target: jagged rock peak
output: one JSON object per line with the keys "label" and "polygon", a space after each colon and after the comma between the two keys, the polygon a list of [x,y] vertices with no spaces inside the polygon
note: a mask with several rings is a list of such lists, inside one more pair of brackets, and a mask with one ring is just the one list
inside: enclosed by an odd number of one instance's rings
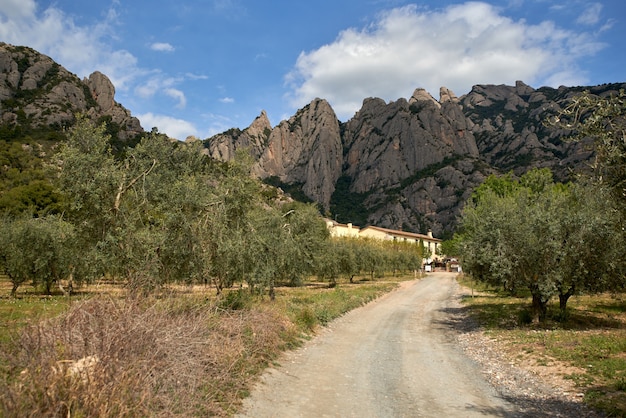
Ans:
{"label": "jagged rock peak", "polygon": [[409,100],[409,104],[412,104],[416,102],[422,101],[426,101],[431,102],[436,105],[439,109],[441,105],[429,92],[422,88],[417,88],[414,92],[412,96]]}
{"label": "jagged rock peak", "polygon": [[335,113],[328,101],[324,99],[319,98],[315,98],[306,106],[298,111],[295,115],[299,115],[303,113],[309,113],[317,117],[324,115],[325,116],[329,116],[332,118],[336,118]]}
{"label": "jagged rock peak", "polygon": [[531,87],[523,82],[524,81],[517,80],[515,83],[515,89],[518,95],[529,95],[531,94],[536,90]]}
{"label": "jagged rock peak", "polygon": [[94,71],[89,77],[84,79],[83,82],[89,87],[93,97],[104,112],[109,111],[115,104],[114,98],[115,94],[115,88],[113,84],[107,76],[98,71]]}
{"label": "jagged rock peak", "polygon": [[82,80],[45,55],[25,46],[15,46],[0,42],[0,101],[12,99],[11,106],[0,106],[0,118],[4,123],[17,124],[19,115],[23,112],[28,119],[27,123],[33,127],[54,126],[67,126],[72,124],[77,113],[83,113],[93,120],[97,120],[103,116],[110,116],[113,123],[119,125],[118,138],[124,140],[143,132],[139,120],[131,115],[129,111],[114,101],[115,89],[112,83],[104,74],[97,72]]}
{"label": "jagged rock peak", "polygon": [[266,135],[271,131],[272,127],[266,112],[265,110],[262,110],[260,115],[256,117],[254,121],[250,125],[247,129],[248,133],[253,136]]}
{"label": "jagged rock peak", "polygon": [[459,99],[458,98],[454,93],[454,92],[446,87],[441,87],[440,90],[440,103],[442,104],[447,102],[458,103],[459,103]]}

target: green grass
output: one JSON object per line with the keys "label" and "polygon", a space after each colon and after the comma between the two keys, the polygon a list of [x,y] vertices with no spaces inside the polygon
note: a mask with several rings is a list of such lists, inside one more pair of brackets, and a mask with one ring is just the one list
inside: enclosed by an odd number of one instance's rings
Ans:
{"label": "green grass", "polygon": [[521,362],[532,360],[536,365],[548,367],[555,361],[574,367],[577,371],[563,375],[567,379],[572,380],[585,395],[584,399],[586,403],[605,412],[610,416],[626,417],[626,295],[620,295],[574,296],[568,304],[568,317],[566,321],[559,322],[558,300],[552,301],[548,307],[548,319],[543,324],[535,324],[528,320],[531,302],[529,297],[512,297],[483,285],[464,281],[460,283],[468,287],[473,286],[475,296],[465,298],[465,303],[471,315],[495,338],[506,343],[510,353],[517,353],[517,360]]}
{"label": "green grass", "polygon": [[6,297],[0,298],[0,343],[5,343],[9,341],[12,334],[27,325],[36,323],[41,319],[49,318],[60,314],[68,309],[68,299],[60,296],[46,297],[33,295],[17,298]]}
{"label": "green grass", "polygon": [[319,289],[315,291],[308,289],[300,288],[285,295],[282,301],[286,315],[305,332],[313,331],[316,326],[324,326],[334,319],[353,309],[363,305],[383,294],[388,292],[396,287],[398,283],[390,282],[371,282],[350,285],[346,284],[332,289]]}

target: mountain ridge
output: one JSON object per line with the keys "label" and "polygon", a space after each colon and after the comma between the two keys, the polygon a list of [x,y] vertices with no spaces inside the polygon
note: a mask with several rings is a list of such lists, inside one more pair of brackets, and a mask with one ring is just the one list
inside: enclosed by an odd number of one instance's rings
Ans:
{"label": "mountain ridge", "polygon": [[[387,102],[379,98],[365,98],[361,107],[349,121],[339,121],[332,107],[325,99],[318,97],[273,128],[264,110],[246,129],[233,128],[203,140],[204,152],[217,160],[232,160],[240,150],[246,150],[254,160],[252,172],[267,183],[280,187],[295,198],[316,202],[324,214],[338,221],[362,226],[373,225],[422,233],[431,229],[439,237],[453,232],[462,207],[473,191],[488,175],[511,172],[518,176],[535,167],[551,168],[557,180],[566,181],[587,168],[593,156],[589,142],[574,143],[564,140],[573,133],[544,124],[547,118],[558,113],[571,97],[585,90],[598,95],[607,95],[626,88],[626,82],[594,86],[533,88],[518,80],[513,86],[482,84],[473,86],[470,92],[459,97],[445,87],[440,88],[438,101],[422,88],[417,88],[410,97]],[[22,149],[38,155],[43,153],[27,146],[34,139],[48,142],[46,152],[52,152],[55,142],[63,139],[65,130],[73,124],[77,113],[83,113],[97,123],[104,123],[116,147],[132,146],[146,133],[131,112],[115,101],[115,88],[106,75],[96,71],[82,80],[46,56],[28,47],[0,43],[0,139],[10,146],[10,142],[23,141]]]}
{"label": "mountain ridge", "polygon": [[138,119],[114,99],[115,89],[111,81],[103,74],[97,71],[82,80],[47,56],[25,46],[15,46],[0,42],[0,123],[6,126],[34,128],[55,127],[60,130],[69,126],[74,122],[77,113],[83,113],[95,121],[105,121],[112,127],[120,140],[129,140],[144,132]]}
{"label": "mountain ridge", "polygon": [[[545,122],[550,116],[557,114],[572,96],[586,90],[602,96],[626,88],[626,82],[585,87],[533,88],[518,80],[514,85],[475,85],[469,93],[459,97],[445,87],[441,87],[438,101],[422,88],[417,88],[410,98],[387,102],[379,98],[365,98],[360,110],[347,122],[339,122],[329,104],[324,99],[315,99],[289,119],[272,128],[263,111],[263,138],[249,134],[251,128],[240,130],[235,138],[230,130],[205,140],[206,153],[221,159],[217,144],[234,149],[243,149],[254,143],[249,149],[255,160],[254,173],[289,191],[300,193],[319,204],[322,210],[339,221],[424,232],[429,229],[440,235],[452,233],[463,204],[470,196],[473,189],[489,175],[511,172],[518,176],[535,167],[547,167],[553,171],[557,180],[566,181],[585,169],[593,155],[589,142],[574,143],[564,140],[573,133],[548,126]],[[337,164],[336,151],[340,143],[342,150],[341,165]]]}

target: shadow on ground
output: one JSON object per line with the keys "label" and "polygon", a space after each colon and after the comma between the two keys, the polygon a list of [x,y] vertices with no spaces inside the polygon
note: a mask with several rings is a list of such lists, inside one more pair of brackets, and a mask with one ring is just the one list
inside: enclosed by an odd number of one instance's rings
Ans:
{"label": "shadow on ground", "polygon": [[[550,388],[540,382],[529,384],[528,373],[522,370],[518,370],[519,376],[514,376],[509,379],[515,382],[517,388],[510,388],[491,382],[502,399],[517,407],[518,411],[514,413],[498,408],[482,408],[471,405],[467,407],[468,413],[496,417],[527,418],[570,417],[591,418],[606,417],[602,413],[592,410],[582,403],[573,401],[551,394]],[[457,335],[477,333],[483,329],[478,320],[472,317],[472,308],[467,306],[443,308],[439,311],[444,314],[442,319],[435,321],[434,325],[451,331]],[[502,329],[509,329],[513,326],[508,324]],[[527,393],[535,393],[537,396],[525,395]],[[504,368],[514,367],[505,363]],[[499,311],[501,307],[490,308]],[[486,359],[487,363],[493,359]],[[476,361],[481,365],[481,361]]]}

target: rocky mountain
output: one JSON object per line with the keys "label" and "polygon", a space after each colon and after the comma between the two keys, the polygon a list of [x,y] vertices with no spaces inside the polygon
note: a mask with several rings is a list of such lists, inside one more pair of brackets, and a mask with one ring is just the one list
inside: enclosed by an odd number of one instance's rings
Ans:
{"label": "rocky mountain", "polygon": [[335,185],[342,172],[343,157],[340,124],[333,110],[326,100],[316,99],[288,120],[283,121],[273,129],[264,111],[245,131],[231,130],[211,138],[208,142],[208,154],[215,158],[227,160],[234,157],[237,149],[248,148],[257,162],[253,168],[254,174],[265,179],[272,179],[275,184],[296,186],[305,195],[321,204],[324,208],[328,209]]}
{"label": "rocky mountain", "polygon": [[128,140],[143,132],[139,120],[132,116],[130,112],[114,100],[115,88],[109,79],[102,73],[95,72],[82,81],[50,58],[30,48],[0,43],[0,124],[6,129],[19,127],[20,132],[55,129],[59,130],[72,124],[77,113],[82,113],[99,122],[106,122],[113,133],[121,140]]}
{"label": "rocky mountain", "polygon": [[[273,128],[264,111],[245,129],[232,129],[203,141],[207,154],[219,160],[231,160],[239,152],[249,153],[254,160],[253,172],[269,184],[280,187],[297,199],[317,202],[323,212],[341,222],[351,222],[360,226],[373,225],[424,233],[430,228],[437,237],[453,231],[462,206],[472,192],[489,174],[512,172],[519,175],[534,167],[550,167],[559,180],[567,180],[576,172],[585,169],[592,155],[589,144],[564,141],[570,133],[543,124],[547,117],[554,114],[574,95],[586,89],[600,96],[626,88],[626,83],[587,87],[533,88],[519,81],[514,85],[477,85],[468,93],[459,97],[445,87],[440,88],[438,101],[423,89],[416,89],[410,98],[389,102],[376,98],[366,98],[360,110],[348,121],[341,123],[327,101],[318,98]],[[65,129],[73,124],[76,113],[86,114],[98,123],[105,123],[115,146],[133,145],[144,133],[138,120],[115,100],[115,87],[104,74],[96,72],[81,80],[48,57],[30,48],[0,43],[0,138],[3,149],[11,148],[10,141],[21,141],[23,150],[42,155],[31,146],[32,140],[46,142],[51,147],[64,136]]]}
{"label": "rocky mountain", "polygon": [[389,103],[377,98],[367,98],[353,118],[344,123],[338,121],[331,107],[325,100],[316,99],[289,119],[272,128],[264,112],[245,130],[234,129],[205,140],[206,152],[216,158],[226,160],[233,158],[237,149],[247,149],[255,159],[254,172],[269,183],[279,186],[290,193],[316,201],[325,212],[339,221],[424,232],[430,228],[438,237],[453,231],[462,206],[472,192],[489,174],[510,172],[519,175],[535,167],[550,167],[558,180],[565,181],[586,168],[592,156],[590,144],[565,141],[571,133],[548,126],[545,122],[549,116],[557,113],[572,96],[586,90],[602,96],[626,87],[626,83],[587,87],[533,88],[519,81],[514,86],[498,85],[478,85],[461,98],[442,86],[439,101],[419,87],[408,100],[402,98]]}

